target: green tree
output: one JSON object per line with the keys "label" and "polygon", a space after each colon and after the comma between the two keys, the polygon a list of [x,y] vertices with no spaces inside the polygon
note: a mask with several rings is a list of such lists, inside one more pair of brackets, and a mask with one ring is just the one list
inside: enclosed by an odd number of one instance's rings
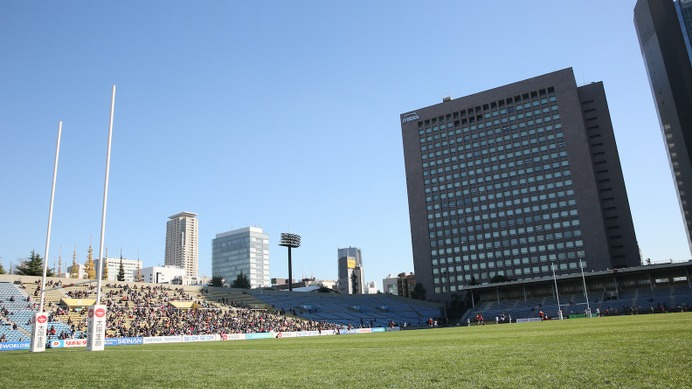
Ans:
{"label": "green tree", "polygon": [[208,286],[217,287],[223,287],[224,279],[220,276],[216,275],[218,276],[212,276],[211,280],[209,281]]}
{"label": "green tree", "polygon": [[352,294],[358,294],[359,289],[358,286],[358,276],[356,275],[356,271],[354,271],[353,273],[352,271],[351,278]]}
{"label": "green tree", "polygon": [[411,293],[411,298],[412,298],[420,300],[425,300],[427,291],[426,290],[423,286],[422,283],[418,282]]}
{"label": "green tree", "polygon": [[140,264],[138,259],[137,272],[135,276],[135,282],[143,282],[143,276],[141,272],[141,268]]}
{"label": "green tree", "polygon": [[120,281],[125,281],[125,273],[123,261],[122,256],[120,259],[119,268],[117,276],[117,280]]}
{"label": "green tree", "polygon": [[[43,276],[43,258],[32,249],[30,257],[27,258],[15,267],[15,274],[21,275],[32,276]],[[50,269],[47,269],[47,277],[52,277],[54,272]]]}
{"label": "green tree", "polygon": [[71,278],[78,278],[79,276],[79,266],[76,261],[77,256],[76,251],[76,247],[73,253],[73,258],[72,264],[68,270],[70,279]]}
{"label": "green tree", "polygon": [[93,250],[91,245],[89,245],[88,251],[87,260],[84,266],[85,275],[84,278],[87,279],[96,279],[96,274],[95,263],[93,257]]}
{"label": "green tree", "polygon": [[2,267],[2,263],[0,260],[0,274],[6,274],[6,272],[3,266]]}
{"label": "green tree", "polygon": [[490,283],[497,283],[508,282],[509,280],[506,276],[502,275],[496,275],[491,278]]}
{"label": "green tree", "polygon": [[237,288],[250,289],[251,285],[249,280],[247,276],[241,271],[241,273],[237,276],[236,280],[233,281],[231,285],[232,288]]}

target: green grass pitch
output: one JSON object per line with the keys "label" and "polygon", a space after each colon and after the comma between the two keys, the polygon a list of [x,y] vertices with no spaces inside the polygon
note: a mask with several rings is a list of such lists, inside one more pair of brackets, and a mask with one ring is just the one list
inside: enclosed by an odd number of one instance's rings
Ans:
{"label": "green grass pitch", "polygon": [[50,349],[45,352],[11,351],[0,353],[0,388],[50,387],[55,388],[173,388],[227,387],[238,388],[277,388],[284,387],[331,388],[521,388],[530,387],[595,388],[692,388],[692,312],[479,326],[446,328],[372,334],[197,343],[107,347],[103,352],[89,352],[84,349]]}

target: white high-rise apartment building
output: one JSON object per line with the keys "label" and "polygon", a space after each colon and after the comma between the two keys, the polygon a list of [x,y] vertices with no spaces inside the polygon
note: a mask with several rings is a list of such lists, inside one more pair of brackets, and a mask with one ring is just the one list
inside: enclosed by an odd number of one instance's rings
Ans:
{"label": "white high-rise apartment building", "polygon": [[226,284],[231,285],[241,272],[248,277],[252,288],[270,286],[269,265],[269,239],[262,229],[257,227],[248,227],[217,234],[215,239],[212,239],[212,276],[220,276],[224,279]]}
{"label": "white high-rise apartment building", "polygon": [[186,212],[183,212],[170,216],[167,223],[166,236],[165,261],[165,266],[175,266],[184,269],[186,276],[196,278],[198,275],[198,221],[196,213]]}

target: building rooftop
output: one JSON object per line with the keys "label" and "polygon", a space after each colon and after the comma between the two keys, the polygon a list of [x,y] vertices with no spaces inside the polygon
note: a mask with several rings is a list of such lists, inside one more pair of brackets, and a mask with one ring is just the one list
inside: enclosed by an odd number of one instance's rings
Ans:
{"label": "building rooftop", "polygon": [[198,216],[198,214],[191,212],[185,212],[185,211],[173,215],[168,218],[171,219],[175,219],[185,217],[191,217],[193,218]]}

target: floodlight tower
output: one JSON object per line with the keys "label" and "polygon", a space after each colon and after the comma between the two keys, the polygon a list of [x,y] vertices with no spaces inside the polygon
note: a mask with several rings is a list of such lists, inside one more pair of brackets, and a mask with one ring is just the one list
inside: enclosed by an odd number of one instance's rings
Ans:
{"label": "floodlight tower", "polygon": [[283,246],[288,248],[288,273],[289,291],[292,291],[292,268],[291,249],[299,247],[301,243],[301,238],[299,235],[290,233],[281,233],[281,239],[279,245]]}

